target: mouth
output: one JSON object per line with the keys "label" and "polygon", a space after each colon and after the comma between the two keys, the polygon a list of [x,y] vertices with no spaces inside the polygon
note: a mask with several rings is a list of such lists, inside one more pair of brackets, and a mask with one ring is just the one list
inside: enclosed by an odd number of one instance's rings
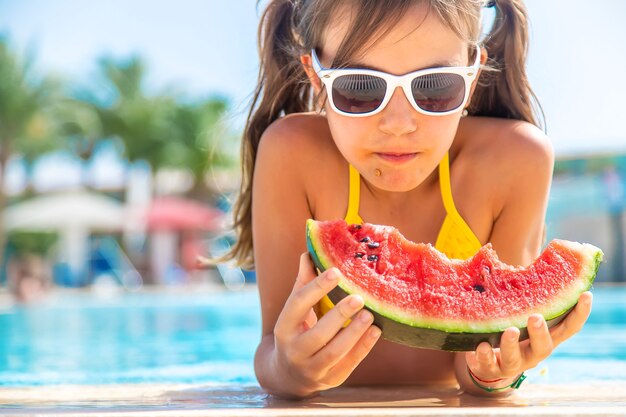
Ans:
{"label": "mouth", "polygon": [[404,163],[412,160],[417,157],[421,153],[417,152],[410,153],[404,152],[400,153],[390,152],[377,152],[376,155],[383,160],[389,162],[398,164],[399,163]]}

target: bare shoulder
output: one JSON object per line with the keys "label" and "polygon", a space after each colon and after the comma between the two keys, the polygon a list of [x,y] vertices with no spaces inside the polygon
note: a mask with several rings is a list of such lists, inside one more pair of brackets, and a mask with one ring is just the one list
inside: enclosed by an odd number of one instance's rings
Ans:
{"label": "bare shoulder", "polygon": [[287,187],[296,192],[303,191],[313,216],[324,216],[342,212],[343,206],[332,206],[329,202],[347,200],[347,196],[348,180],[347,163],[337,148],[331,134],[326,117],[313,113],[297,113],[280,118],[271,124],[262,135],[256,157],[257,168],[272,178],[272,184],[276,187]]}
{"label": "bare shoulder", "polygon": [[290,157],[284,163],[299,164],[309,159],[314,159],[334,148],[326,120],[323,116],[312,113],[294,113],[278,119],[268,126],[261,137],[259,147],[259,153],[271,153],[280,156]]}
{"label": "bare shoulder", "polygon": [[[458,151],[458,157],[468,177],[463,179],[473,193],[489,203],[483,205],[490,208],[491,213],[484,213],[482,218],[484,230],[490,230],[486,241],[491,242],[500,259],[511,265],[529,265],[538,255],[542,245],[545,228],[545,215],[547,208],[554,161],[553,148],[547,136],[539,129],[532,124],[521,121],[499,119],[483,117],[474,117],[463,121],[462,134]],[[474,210],[478,212],[482,209],[475,205]]]}
{"label": "bare shoulder", "polygon": [[496,169],[505,167],[509,170],[513,167],[518,171],[531,171],[538,168],[551,170],[554,158],[552,146],[549,139],[544,132],[534,125],[524,121],[483,117],[473,117],[464,119],[459,127],[463,137],[463,152],[477,162],[486,167],[492,167]]}
{"label": "bare shoulder", "polygon": [[[549,139],[540,129],[529,123],[522,121],[483,117],[469,117],[462,119],[455,142],[456,159],[451,169],[451,175],[456,176],[460,189],[466,190],[469,200],[477,199],[490,202],[492,220],[498,217],[506,205],[514,204],[515,196],[527,196],[534,195],[538,200],[545,198],[550,186],[554,161],[553,149]],[[473,204],[465,202],[469,206]]]}
{"label": "bare shoulder", "polygon": [[530,123],[524,121],[508,120],[499,120],[499,126],[497,126],[500,132],[501,141],[494,147],[494,151],[513,164],[517,167],[526,170],[539,168],[552,170],[554,156],[552,144],[546,134],[536,126]]}

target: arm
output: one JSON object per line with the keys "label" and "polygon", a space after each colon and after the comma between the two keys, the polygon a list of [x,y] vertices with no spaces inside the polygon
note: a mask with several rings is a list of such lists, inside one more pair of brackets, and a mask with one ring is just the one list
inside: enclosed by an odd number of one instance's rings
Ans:
{"label": "arm", "polygon": [[255,262],[262,314],[262,339],[255,356],[255,371],[260,384],[270,394],[293,398],[302,398],[341,384],[372,348],[377,338],[369,335],[379,333],[372,325],[373,318],[369,312],[361,311],[362,320],[354,320],[342,331],[343,324],[363,308],[363,299],[357,296],[347,297],[318,321],[313,308],[337,283],[339,271],[331,269],[318,276],[306,252],[305,223],[312,215],[306,190],[306,173],[319,169],[319,161],[323,161],[314,142],[306,138],[306,132],[294,130],[292,121],[284,119],[270,126],[263,136],[258,150],[253,187],[253,237]]}
{"label": "arm", "polygon": [[[499,181],[492,186],[501,196],[496,202],[492,232],[489,240],[503,262],[513,265],[528,265],[539,255],[543,241],[544,224],[554,159],[551,146],[543,133],[528,123],[515,123],[507,134],[508,138],[499,143],[496,151],[501,153],[500,162],[491,176]],[[579,331],[588,317],[591,306],[591,294],[587,292],[581,295],[578,305],[561,324],[549,330],[542,316],[537,314],[530,317],[527,323],[530,339],[519,343],[519,328],[508,328],[501,337],[500,349],[492,349],[488,343],[481,343],[474,352],[459,352],[455,358],[455,371],[460,387],[466,392],[476,395],[501,396],[510,394],[511,389],[490,393],[477,387],[470,378],[468,368],[481,379],[490,381],[502,378],[496,382],[480,384],[491,388],[509,386],[522,372],[534,367],[541,361],[548,357],[556,346]]]}

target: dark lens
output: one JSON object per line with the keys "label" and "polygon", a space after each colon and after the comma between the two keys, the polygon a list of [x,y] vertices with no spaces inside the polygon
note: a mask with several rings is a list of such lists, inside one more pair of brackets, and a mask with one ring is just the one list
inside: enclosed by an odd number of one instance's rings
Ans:
{"label": "dark lens", "polygon": [[434,73],[415,78],[411,85],[413,96],[417,104],[421,109],[432,112],[447,112],[458,108],[462,105],[465,93],[465,82],[463,77],[457,74],[443,73]]}
{"label": "dark lens", "polygon": [[379,107],[385,97],[386,89],[386,84],[385,80],[379,77],[360,74],[340,76],[335,79],[332,86],[332,99],[336,107],[343,112],[352,113],[368,113],[373,111]]}

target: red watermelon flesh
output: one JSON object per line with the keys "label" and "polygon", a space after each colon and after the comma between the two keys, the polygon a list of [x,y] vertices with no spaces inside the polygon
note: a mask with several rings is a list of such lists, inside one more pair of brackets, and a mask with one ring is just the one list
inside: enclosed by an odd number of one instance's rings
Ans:
{"label": "red watermelon flesh", "polygon": [[529,314],[540,313],[548,320],[561,316],[575,305],[580,294],[590,288],[602,258],[602,251],[592,245],[562,240],[552,240],[539,257],[529,267],[514,267],[501,262],[490,244],[484,245],[475,256],[467,260],[449,259],[430,244],[415,243],[406,239],[393,227],[368,224],[350,226],[344,221],[330,221],[324,222],[309,220],[307,224],[307,241],[312,258],[321,271],[336,266],[345,276],[337,286],[346,294],[361,294],[368,308],[382,317],[413,327],[431,329],[452,333],[484,333],[501,332],[510,326],[525,327]]}

